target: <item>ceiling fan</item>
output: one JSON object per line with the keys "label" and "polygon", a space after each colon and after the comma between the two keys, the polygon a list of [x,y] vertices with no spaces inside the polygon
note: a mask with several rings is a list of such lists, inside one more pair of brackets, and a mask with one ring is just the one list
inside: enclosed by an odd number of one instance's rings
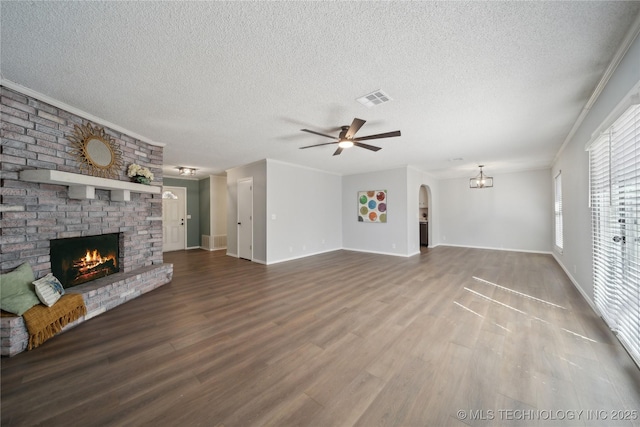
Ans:
{"label": "ceiling fan", "polygon": [[336,141],[312,145],[299,148],[302,149],[334,144],[338,144],[338,147],[333,156],[340,155],[343,149],[355,146],[367,149],[375,152],[382,148],[360,142],[360,141],[401,136],[401,131],[396,131],[354,138],[357,131],[363,126],[366,121],[358,118],[355,118],[350,126],[342,126],[338,137],[332,136],[307,129],[300,129],[302,131],[333,139],[339,139]]}

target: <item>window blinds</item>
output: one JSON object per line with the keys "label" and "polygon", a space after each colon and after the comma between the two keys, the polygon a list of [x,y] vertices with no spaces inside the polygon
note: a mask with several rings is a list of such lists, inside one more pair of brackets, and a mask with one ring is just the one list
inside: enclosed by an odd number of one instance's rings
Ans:
{"label": "window blinds", "polygon": [[590,169],[590,201],[592,216],[594,285],[594,296],[595,302],[603,317],[635,360],[640,364],[640,186],[640,105],[632,105],[589,147]]}

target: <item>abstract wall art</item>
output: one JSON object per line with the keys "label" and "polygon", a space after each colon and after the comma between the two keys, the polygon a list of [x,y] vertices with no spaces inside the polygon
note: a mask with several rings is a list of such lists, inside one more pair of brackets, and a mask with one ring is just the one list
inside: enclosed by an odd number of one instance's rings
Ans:
{"label": "abstract wall art", "polygon": [[387,190],[370,190],[368,191],[358,191],[358,222],[383,223],[387,223]]}

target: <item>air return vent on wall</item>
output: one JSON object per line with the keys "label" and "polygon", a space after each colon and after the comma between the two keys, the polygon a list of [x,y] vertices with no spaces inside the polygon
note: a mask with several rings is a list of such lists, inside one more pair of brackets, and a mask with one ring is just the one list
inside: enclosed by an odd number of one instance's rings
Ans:
{"label": "air return vent on wall", "polygon": [[361,97],[356,100],[366,106],[370,108],[371,107],[385,103],[393,99],[381,90],[377,90]]}

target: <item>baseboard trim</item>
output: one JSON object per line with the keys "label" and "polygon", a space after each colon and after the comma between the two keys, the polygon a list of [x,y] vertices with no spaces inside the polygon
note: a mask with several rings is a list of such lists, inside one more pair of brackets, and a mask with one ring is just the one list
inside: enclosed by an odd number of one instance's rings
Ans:
{"label": "baseboard trim", "polygon": [[433,247],[440,246],[445,246],[466,248],[477,249],[490,250],[512,252],[518,252],[527,253],[542,254],[551,255],[554,253],[551,251],[542,251],[521,249],[507,248],[486,247],[480,246],[459,245],[453,244],[441,243]]}
{"label": "baseboard trim", "polygon": [[570,272],[564,265],[558,257],[557,254],[552,252],[553,257],[557,263],[562,269],[570,280],[574,286],[586,301],[588,304],[597,315],[601,317],[601,315],[595,304],[580,285]]}
{"label": "baseboard trim", "polygon": [[341,249],[355,252],[368,253],[382,255],[394,256],[401,257],[409,257],[415,255],[415,253],[409,254],[403,254],[387,252],[375,251],[365,250],[353,248],[346,248],[346,247]]}
{"label": "baseboard trim", "polygon": [[326,253],[333,252],[338,250],[342,250],[342,248],[336,248],[332,249],[329,249],[317,252],[310,253],[301,255],[273,261],[269,261],[266,265],[271,265],[280,263],[309,257]]}
{"label": "baseboard trim", "polygon": [[226,247],[214,248],[208,248],[204,246],[200,246],[199,248],[203,250],[210,251],[215,251],[222,250],[226,249]]}

